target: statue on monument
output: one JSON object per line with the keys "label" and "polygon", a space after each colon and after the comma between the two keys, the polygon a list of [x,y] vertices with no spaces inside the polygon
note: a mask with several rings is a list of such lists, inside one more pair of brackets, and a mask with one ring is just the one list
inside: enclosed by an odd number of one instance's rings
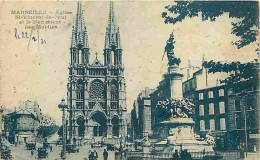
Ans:
{"label": "statue on monument", "polygon": [[173,32],[170,34],[170,38],[167,40],[165,48],[164,54],[162,58],[163,59],[166,52],[168,60],[168,65],[170,66],[175,65],[179,65],[181,61],[180,58],[177,58],[174,53],[174,44],[175,44]]}
{"label": "statue on monument", "polygon": [[190,118],[195,112],[195,108],[194,104],[190,102],[191,101],[187,99],[183,100],[173,99],[169,98],[165,98],[165,99],[158,101],[157,106],[158,107],[165,108],[170,115],[170,117],[175,118]]}

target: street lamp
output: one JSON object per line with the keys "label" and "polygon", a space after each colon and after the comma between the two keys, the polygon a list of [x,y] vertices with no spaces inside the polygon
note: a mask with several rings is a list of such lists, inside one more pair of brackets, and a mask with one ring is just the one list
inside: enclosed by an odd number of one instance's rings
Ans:
{"label": "street lamp", "polygon": [[58,105],[58,109],[59,107],[62,111],[62,118],[63,132],[63,136],[62,134],[63,140],[63,144],[61,158],[64,159],[65,159],[66,151],[66,144],[65,129],[65,109],[69,108],[68,107],[68,106],[65,101],[65,99],[62,99],[60,104]]}

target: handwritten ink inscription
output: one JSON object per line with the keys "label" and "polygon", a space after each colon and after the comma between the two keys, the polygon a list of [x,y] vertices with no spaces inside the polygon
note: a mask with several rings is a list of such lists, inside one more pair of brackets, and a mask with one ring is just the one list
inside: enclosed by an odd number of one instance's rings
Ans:
{"label": "handwritten ink inscription", "polygon": [[43,38],[40,37],[40,33],[39,30],[36,30],[36,34],[35,32],[32,28],[30,32],[31,33],[29,33],[25,31],[19,32],[17,28],[14,28],[14,37],[17,39],[27,39],[28,41],[28,48],[29,48],[31,43],[37,43],[38,48],[39,50],[40,45],[44,45],[47,44],[47,41]]}

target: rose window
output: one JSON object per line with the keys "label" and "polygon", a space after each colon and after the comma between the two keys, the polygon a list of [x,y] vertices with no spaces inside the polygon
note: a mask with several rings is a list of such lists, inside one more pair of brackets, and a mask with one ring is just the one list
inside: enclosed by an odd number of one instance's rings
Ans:
{"label": "rose window", "polygon": [[90,93],[90,98],[93,99],[104,99],[104,88],[105,90],[104,86],[103,82],[102,82],[99,80],[95,80],[91,83],[90,87],[90,91],[89,95]]}

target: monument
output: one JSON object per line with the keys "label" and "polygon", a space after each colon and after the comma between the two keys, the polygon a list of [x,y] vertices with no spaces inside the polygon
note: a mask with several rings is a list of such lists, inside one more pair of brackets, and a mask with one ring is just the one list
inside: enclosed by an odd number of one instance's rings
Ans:
{"label": "monument", "polygon": [[183,99],[182,94],[182,80],[183,74],[180,73],[179,65],[181,61],[180,58],[177,58],[174,53],[174,36],[171,32],[170,37],[167,41],[165,48],[165,53],[167,54],[168,62],[168,71],[165,75],[165,78],[170,80],[170,98],[166,98],[159,100],[157,106],[165,109],[170,115],[169,120],[164,121],[160,122],[159,126],[160,134],[160,139],[164,139],[155,144],[164,145],[164,152],[172,152],[175,150],[185,150],[185,149],[189,152],[213,152],[213,147],[214,141],[209,136],[210,141],[205,140],[196,138],[196,134],[194,132],[194,127],[195,123],[192,118],[195,111],[195,106],[187,99]]}

